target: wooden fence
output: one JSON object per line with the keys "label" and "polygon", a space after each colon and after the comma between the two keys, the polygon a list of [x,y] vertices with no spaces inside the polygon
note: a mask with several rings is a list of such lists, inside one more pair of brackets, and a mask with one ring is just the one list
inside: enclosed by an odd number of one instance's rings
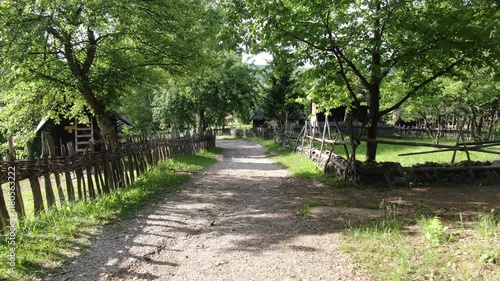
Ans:
{"label": "wooden fence", "polygon": [[[24,200],[20,182],[27,179],[32,192],[34,205],[34,213],[38,214],[46,208],[57,207],[56,201],[62,202],[91,199],[102,194],[106,194],[132,184],[138,176],[145,172],[148,167],[156,165],[160,160],[164,160],[180,154],[191,154],[203,149],[215,146],[215,137],[190,138],[170,139],[165,135],[154,135],[123,138],[115,151],[95,151],[90,149],[81,154],[75,152],[71,143],[61,149],[61,156],[55,156],[54,145],[50,140],[45,142],[41,159],[35,159],[16,161],[12,151],[8,161],[4,162],[0,159],[0,229],[4,230],[6,226],[10,225],[9,220],[21,220],[26,216]],[[4,198],[4,189],[7,185],[7,198]],[[57,201],[54,190],[54,182],[58,196]],[[15,219],[12,212],[8,211],[15,208]],[[41,182],[45,188],[42,191]],[[65,182],[65,189],[61,183]]]}
{"label": "wooden fence", "polygon": [[[459,137],[460,133],[467,139],[470,140],[472,139],[472,134],[470,130],[462,130],[462,133],[457,127],[451,127],[439,129],[431,128],[427,128],[420,126],[402,126],[387,124],[379,124],[377,136],[388,137],[415,138],[427,138],[433,136],[439,136],[439,138],[450,139],[455,139]],[[346,122],[339,122],[338,125],[340,130],[346,135],[348,131],[348,126]],[[364,129],[360,124],[353,124],[353,134],[358,135],[361,130]],[[315,130],[321,130],[324,126],[324,122],[318,122]],[[331,129],[335,130],[333,123],[330,123]]]}

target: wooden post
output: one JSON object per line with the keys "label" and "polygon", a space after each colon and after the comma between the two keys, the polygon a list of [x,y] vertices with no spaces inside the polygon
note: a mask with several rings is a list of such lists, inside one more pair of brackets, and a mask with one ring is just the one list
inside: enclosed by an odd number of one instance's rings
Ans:
{"label": "wooden post", "polygon": [[315,135],[315,131],[316,125],[313,125],[312,128],[312,138],[310,139],[309,150],[309,157],[313,156],[312,155],[312,149],[314,141]]}
{"label": "wooden post", "polygon": [[305,129],[304,131],[304,135],[302,139],[301,148],[302,146],[302,152],[304,149],[305,137],[306,137],[309,131],[308,125],[308,121],[306,119],[304,129]]}
{"label": "wooden post", "polygon": [[6,227],[10,225],[10,219],[9,214],[7,209],[7,205],[4,196],[2,185],[0,183],[0,233],[5,233],[7,232],[7,228]]}
{"label": "wooden post", "polygon": [[99,184],[102,188],[102,192],[106,194],[110,193],[110,190],[108,186],[103,178],[103,169],[100,169],[104,166],[102,166],[97,167],[96,165],[96,182],[99,182]]}
{"label": "wooden post", "polygon": [[129,137],[127,140],[128,151],[127,156],[128,161],[127,162],[129,171],[130,179],[132,183],[135,182],[134,167],[133,156],[133,152],[130,148],[132,144],[131,145],[131,140]]}
{"label": "wooden post", "polygon": [[[2,186],[2,184],[0,184],[0,233],[6,233],[7,231],[7,226],[10,225],[10,219],[9,214],[7,209],[7,205],[5,200],[3,191]],[[0,153],[0,165],[3,161],[3,157]]]}
{"label": "wooden post", "polygon": [[69,201],[76,201],[74,188],[71,176],[70,165],[70,157],[65,146],[64,146],[61,141],[61,154],[64,159],[65,169],[64,175],[65,175],[66,186],[68,198]]}
{"label": "wooden post", "polygon": [[[103,162],[102,167],[103,165],[103,171],[105,184],[102,186],[106,187],[102,189],[107,190],[109,192],[114,189],[113,186],[113,182],[108,162]],[[105,153],[106,150],[102,151]]]}
{"label": "wooden post", "polygon": [[[39,181],[37,176],[33,176],[29,178],[29,180],[33,196],[34,208],[35,215],[36,214],[38,214],[44,210],[43,198]],[[28,141],[27,145],[28,155],[27,160],[32,161],[33,161],[33,153],[32,142]]]}
{"label": "wooden post", "polygon": [[[75,171],[75,175],[77,176],[77,186],[78,200],[79,200],[83,199],[83,195],[82,188],[81,179],[78,172],[78,167]],[[72,157],[76,158],[77,156],[77,155],[74,149],[72,142],[68,142],[67,145],[68,156],[74,158]]]}
{"label": "wooden post", "polygon": [[347,145],[345,143],[345,139],[343,134],[341,130],[337,120],[335,118],[335,125],[339,134],[341,141],[343,142],[343,146],[345,150],[346,154],[346,159],[348,159],[350,158],[350,154],[348,150]]}
{"label": "wooden post", "polygon": [[[95,186],[96,185],[97,194],[100,195],[103,193],[99,180],[100,172],[99,165],[94,165],[96,166],[92,166],[92,170],[94,175]],[[95,147],[93,141],[89,142],[90,153],[94,156],[92,157],[98,157],[98,155],[96,152]]]}
{"label": "wooden post", "polygon": [[[352,158],[348,158],[352,169],[352,175],[353,179],[356,179],[357,177],[356,164],[355,159],[356,161],[356,154],[357,144],[354,139],[353,124],[353,119],[351,114],[349,112],[348,125],[348,129],[350,140],[352,150],[351,157]],[[345,176],[347,177],[347,172]]]}
{"label": "wooden post", "polygon": [[325,142],[326,130],[326,129],[328,125],[328,116],[329,115],[325,114],[325,119],[323,131],[321,145],[320,150],[320,154],[318,158],[318,163],[321,159],[321,158],[323,151]]}
{"label": "wooden post", "polygon": [[[49,159],[51,160],[55,159],[56,155],[55,154],[55,146],[52,137],[46,133],[45,138],[46,136],[45,142],[48,147]],[[59,199],[62,205],[65,201],[64,193],[61,186],[60,176],[58,172],[54,172],[54,175],[56,183],[56,187],[58,191]]]}
{"label": "wooden post", "polygon": [[[15,206],[15,210],[17,214],[19,220],[24,219],[26,215],[24,205],[21,188],[16,176],[16,179],[14,183],[15,189],[15,194],[14,198]],[[9,150],[9,161],[13,163],[16,159],[14,147],[13,142],[13,138],[9,136],[8,140]]]}
{"label": "wooden post", "polygon": [[296,143],[294,148],[294,152],[296,152],[298,147],[301,136],[302,136],[302,140],[303,139],[305,138],[301,135],[304,133],[305,135],[305,132],[307,124],[301,129],[301,130],[297,138]]}
{"label": "wooden post", "polygon": [[92,176],[92,166],[87,164],[87,163],[91,161],[87,160],[88,156],[89,158],[89,149],[87,148],[86,147],[83,158],[88,161],[85,161],[85,165],[87,166],[85,170],[86,170],[87,186],[88,184],[89,197],[93,199],[96,198],[97,195],[95,191]]}

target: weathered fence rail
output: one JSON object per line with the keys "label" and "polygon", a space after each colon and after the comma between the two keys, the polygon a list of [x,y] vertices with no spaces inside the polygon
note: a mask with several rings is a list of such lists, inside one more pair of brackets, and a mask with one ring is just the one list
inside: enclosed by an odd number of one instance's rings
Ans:
{"label": "weathered fence rail", "polygon": [[[138,176],[146,171],[148,167],[156,165],[160,160],[164,160],[180,154],[191,154],[203,149],[215,147],[215,136],[209,136],[193,138],[168,139],[163,135],[153,135],[155,136],[130,137],[123,140],[114,151],[95,151],[90,149],[81,154],[77,154],[70,144],[61,149],[61,156],[54,156],[53,143],[49,141],[45,142],[44,152],[41,159],[17,160],[11,155],[8,161],[0,162],[0,229],[5,229],[13,214],[7,210],[14,204],[17,219],[23,219],[26,215],[23,195],[27,186],[20,187],[20,181],[28,179],[32,193],[35,214],[44,210],[46,206],[52,208],[57,206],[56,201],[62,203],[69,201],[84,200],[88,198],[94,198],[102,194],[111,192],[132,184]],[[4,198],[4,187],[7,187],[7,198]],[[58,198],[55,197],[55,189],[57,190]]]}
{"label": "weathered fence rail", "polygon": [[[422,126],[402,126],[387,124],[379,124],[377,131],[379,136],[387,137],[391,137],[396,136],[404,138],[423,138],[433,136],[439,136],[439,138],[450,139],[456,139],[461,132],[466,139],[471,140],[473,139],[471,130],[463,130],[462,133],[456,126],[452,128],[450,127],[438,129],[436,128],[426,128]],[[348,124],[345,122],[339,122],[338,125],[339,129],[344,133],[348,133]],[[356,135],[365,128],[360,124],[353,124],[353,130]],[[319,129],[323,128],[325,122],[318,122],[316,127]],[[331,123],[330,123],[332,130],[335,126]]]}

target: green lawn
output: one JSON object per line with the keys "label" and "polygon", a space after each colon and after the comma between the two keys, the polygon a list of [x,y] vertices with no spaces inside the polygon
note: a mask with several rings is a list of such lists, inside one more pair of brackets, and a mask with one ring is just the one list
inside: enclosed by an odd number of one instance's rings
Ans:
{"label": "green lawn", "polygon": [[[442,152],[408,156],[398,156],[401,154],[417,152],[435,151],[439,149],[429,147],[417,146],[410,146],[387,144],[378,144],[377,155],[377,162],[399,162],[403,166],[411,166],[415,164],[428,162],[445,163],[451,163],[453,152]],[[491,154],[479,152],[470,152],[471,161],[500,161],[500,155],[496,154]],[[356,160],[365,161],[366,147],[366,142],[362,142],[356,152]],[[400,141],[424,143],[433,143],[432,139],[406,139],[378,138],[382,140]],[[455,162],[467,160],[467,156],[465,152],[461,152],[457,152]],[[336,145],[334,151],[345,158],[345,149],[340,145]],[[451,145],[455,145],[456,141],[454,140],[441,140],[440,144]],[[485,149],[500,152],[500,146],[487,148]],[[315,142],[314,146],[320,148],[321,144],[319,142]],[[327,145],[326,148],[331,149],[331,145]],[[308,144],[307,140],[304,144]]]}

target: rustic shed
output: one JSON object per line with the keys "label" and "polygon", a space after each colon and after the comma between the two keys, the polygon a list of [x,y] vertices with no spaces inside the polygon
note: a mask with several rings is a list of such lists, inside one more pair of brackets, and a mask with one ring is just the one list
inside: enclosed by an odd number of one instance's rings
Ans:
{"label": "rustic shed", "polygon": [[[96,118],[92,115],[88,113],[88,118],[89,122],[86,124],[81,123],[76,119],[61,118],[58,123],[55,119],[42,119],[37,126],[35,131],[40,143],[35,146],[35,152],[41,153],[40,149],[36,147],[42,147],[43,141],[42,134],[48,134],[53,141],[56,147],[56,154],[60,155],[61,146],[71,142],[76,152],[80,153],[85,151],[88,148],[91,141],[98,144],[95,148],[99,149],[100,131],[99,127],[98,127]],[[127,117],[115,111],[114,123],[118,132],[125,124],[132,125],[132,122]]]}

